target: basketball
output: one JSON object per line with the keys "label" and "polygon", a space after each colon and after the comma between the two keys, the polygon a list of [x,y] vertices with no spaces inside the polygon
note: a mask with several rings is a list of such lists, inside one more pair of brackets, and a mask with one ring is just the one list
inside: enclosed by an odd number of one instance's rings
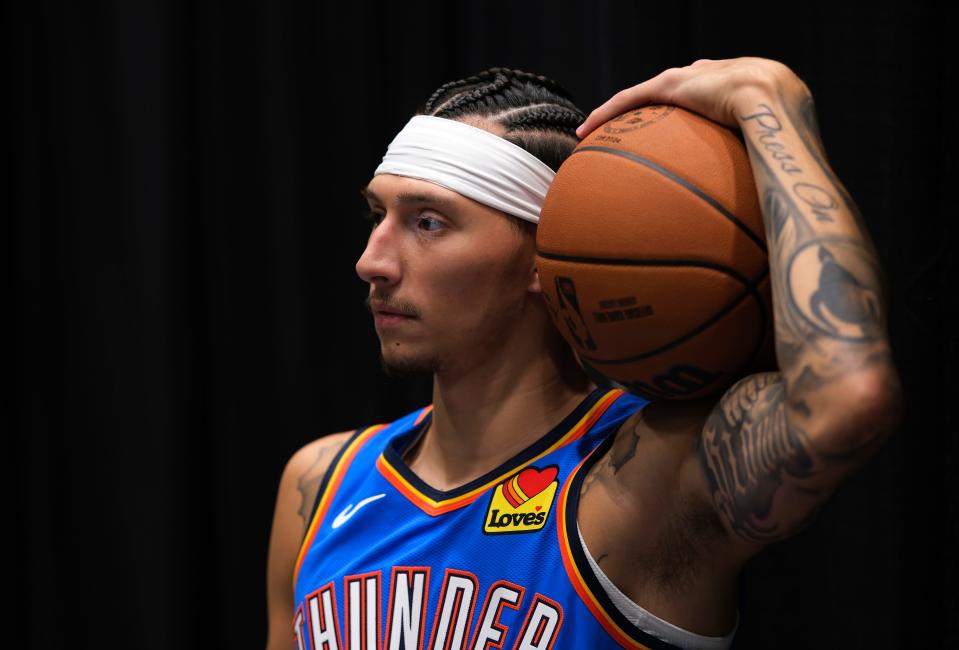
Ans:
{"label": "basketball", "polygon": [[739,133],[680,107],[659,105],[628,111],[590,132],[560,168],[546,196],[537,233],[537,265],[546,303],[554,322],[585,365],[646,398],[689,399],[716,393],[747,373],[771,366],[773,342],[769,269],[762,217],[748,155]]}

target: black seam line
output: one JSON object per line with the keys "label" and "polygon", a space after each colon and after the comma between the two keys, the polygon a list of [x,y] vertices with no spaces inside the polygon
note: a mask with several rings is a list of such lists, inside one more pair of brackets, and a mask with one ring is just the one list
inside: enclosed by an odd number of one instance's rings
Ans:
{"label": "black seam line", "polygon": [[717,271],[730,276],[746,286],[759,282],[768,272],[768,267],[755,281],[751,282],[736,269],[712,262],[697,260],[667,259],[669,260],[624,258],[606,258],[568,255],[539,250],[536,255],[550,260],[601,265],[644,266],[689,267],[704,268]]}
{"label": "black seam line", "polygon": [[656,349],[627,358],[614,360],[608,360],[587,356],[577,351],[582,359],[596,363],[611,365],[619,365],[629,363],[650,357],[678,346],[711,326],[737,306],[750,295],[754,298],[761,313],[762,325],[765,326],[764,304],[757,290],[757,286],[769,273],[768,266],[754,282],[744,282],[745,288],[743,292],[713,316],[681,337]]}
{"label": "black seam line", "polygon": [[[632,266],[660,266],[705,268],[726,274],[743,284],[745,291],[710,319],[682,337],[652,351],[624,359],[608,360],[588,356],[578,351],[580,357],[584,360],[613,365],[629,363],[655,355],[679,345],[707,328],[738,305],[747,295],[752,295],[760,308],[763,329],[766,323],[765,304],[757,290],[757,285],[769,275],[769,266],[764,267],[762,272],[756,279],[751,281],[734,269],[716,263],[696,260],[651,260],[616,258],[610,259],[564,255],[538,250],[537,255],[547,259],[593,264],[625,265]],[[757,347],[751,358],[759,351]]]}
{"label": "black seam line", "polygon": [[708,203],[745,233],[764,253],[768,253],[765,243],[745,224],[737,217],[701,189],[667,169],[649,160],[628,152],[608,147],[598,146],[588,146],[577,148],[572,155],[586,151],[597,151],[619,156],[646,166],[658,172],[682,186]]}

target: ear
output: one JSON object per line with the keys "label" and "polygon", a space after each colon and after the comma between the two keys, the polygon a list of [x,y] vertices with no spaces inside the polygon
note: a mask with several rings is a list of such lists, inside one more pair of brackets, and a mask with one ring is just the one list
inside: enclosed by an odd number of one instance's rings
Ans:
{"label": "ear", "polygon": [[528,284],[527,289],[529,292],[538,294],[542,292],[542,288],[540,282],[538,270],[534,264],[531,270]]}

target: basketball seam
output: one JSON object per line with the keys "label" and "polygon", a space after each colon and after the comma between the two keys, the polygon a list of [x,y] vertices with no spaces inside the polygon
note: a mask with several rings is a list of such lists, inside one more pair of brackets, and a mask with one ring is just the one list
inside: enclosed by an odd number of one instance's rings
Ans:
{"label": "basketball seam", "polygon": [[620,258],[609,258],[578,256],[555,253],[539,250],[536,254],[546,259],[565,262],[571,262],[589,264],[601,264],[631,266],[676,266],[705,268],[718,271],[734,278],[747,287],[755,284],[762,280],[768,272],[768,267],[764,267],[763,273],[755,280],[751,281],[734,269],[714,262],[698,260],[666,259],[668,260],[650,259]]}
{"label": "basketball seam", "polygon": [[587,146],[577,148],[572,155],[587,151],[596,151],[619,156],[646,166],[672,180],[708,203],[748,236],[764,253],[768,253],[767,248],[761,237],[755,234],[749,227],[712,197],[692,183],[669,170],[649,160],[630,152],[602,146]]}
{"label": "basketball seam", "polygon": [[[630,363],[653,356],[669,350],[685,342],[709,328],[742,302],[747,297],[751,295],[755,300],[760,311],[761,326],[765,327],[766,318],[764,302],[758,292],[758,284],[764,280],[770,271],[766,266],[760,275],[754,280],[750,281],[735,271],[717,264],[692,261],[653,260],[649,261],[637,261],[636,266],[696,266],[708,268],[722,272],[739,281],[745,288],[743,292],[705,321],[678,338],[673,340],[656,349],[626,358],[614,360],[602,359],[585,355],[580,351],[576,351],[583,360],[612,365],[617,365]],[[539,253],[544,256],[553,259],[562,259],[562,256]],[[749,357],[754,357],[758,352],[758,346]],[[577,258],[569,257],[570,261],[578,261]]]}
{"label": "basketball seam", "polygon": [[709,319],[680,337],[656,349],[626,358],[614,360],[605,360],[580,354],[581,357],[593,362],[614,365],[618,365],[635,362],[670,350],[684,343],[712,326],[751,295],[755,298],[761,311],[762,304],[755,290],[755,286],[750,286],[725,307],[721,309]]}

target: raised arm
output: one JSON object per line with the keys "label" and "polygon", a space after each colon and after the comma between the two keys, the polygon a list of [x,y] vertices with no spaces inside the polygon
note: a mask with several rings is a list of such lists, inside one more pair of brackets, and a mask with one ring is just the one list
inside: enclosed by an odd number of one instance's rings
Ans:
{"label": "raised arm", "polygon": [[875,253],[859,211],[828,163],[819,134],[809,88],[786,66],[766,59],[746,58],[725,61],[702,60],[686,68],[673,69],[617,95],[594,112],[580,130],[580,135],[629,108],[649,103],[676,103],[743,132],[764,214],[772,280],[776,349],[780,372],[752,375],[741,380],[726,392],[707,420],[697,452],[683,470],[683,485],[711,500],[730,536],[748,555],[767,543],[790,536],[801,529],[844,478],[861,466],[899,422],[900,390],[887,339],[881,275]]}

